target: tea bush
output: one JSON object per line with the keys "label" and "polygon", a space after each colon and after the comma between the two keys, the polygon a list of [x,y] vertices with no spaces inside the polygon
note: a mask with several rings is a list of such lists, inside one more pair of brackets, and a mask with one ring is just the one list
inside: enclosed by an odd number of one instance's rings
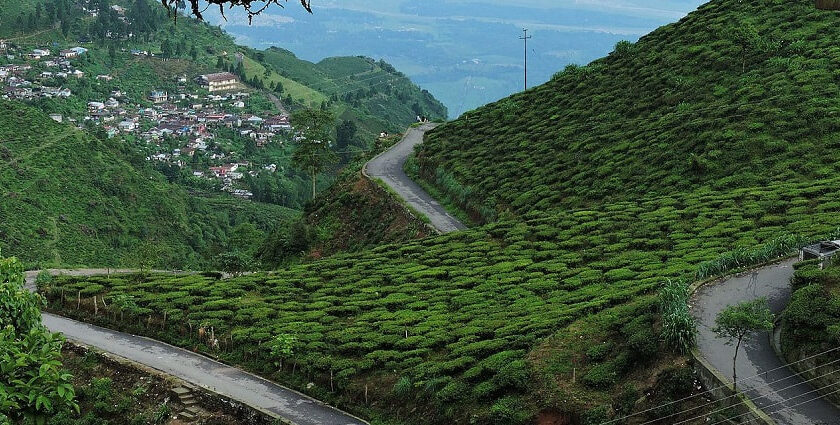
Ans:
{"label": "tea bush", "polygon": [[[570,379],[573,371],[582,385],[579,400],[585,408],[618,396],[630,370],[643,370],[664,352],[659,336],[669,329],[662,313],[685,307],[685,288],[680,279],[693,279],[701,265],[724,258],[738,258],[737,265],[790,251],[797,242],[833,233],[840,223],[837,211],[824,206],[840,195],[838,179],[817,182],[782,184],[717,192],[704,190],[608,204],[596,210],[573,210],[551,214],[530,214],[525,221],[503,221],[464,232],[341,255],[276,271],[221,280],[212,275],[169,276],[58,277],[41,288],[57,310],[191,347],[198,345],[228,360],[296,385],[312,381],[346,403],[358,406],[367,384],[369,393],[385,401],[382,408],[404,419],[413,408],[423,409],[427,422],[464,422],[474,413],[486,423],[509,402],[498,404],[504,397],[522,396],[527,403],[515,403],[532,414],[536,401],[529,399],[536,378],[551,370]],[[547,349],[546,344],[576,358],[574,372],[569,360],[544,362],[534,353]],[[601,341],[573,346],[564,334],[578,328]],[[295,344],[280,362],[270,347],[280,334]],[[92,296],[104,297],[109,308],[92,319]],[[657,303],[656,291],[669,279],[678,284]],[[782,218],[775,226],[761,226],[763,214],[775,214]],[[770,198],[785,200],[768,213],[762,208]],[[721,229],[702,238],[695,236],[711,227]],[[82,292],[83,309],[77,312],[75,298]]]}
{"label": "tea bush", "polygon": [[[834,12],[816,10],[811,0],[774,1],[713,0],[679,22],[659,28],[633,44],[620,41],[613,53],[586,66],[569,66],[548,83],[474,110],[430,133],[417,155],[418,174],[471,214],[490,223],[505,211],[525,216],[528,212],[587,207],[645,196],[705,188],[723,190],[789,181],[805,182],[838,173],[840,165],[825,154],[834,150],[840,124],[832,117],[840,111],[836,98],[840,92],[840,54],[834,41],[840,36],[840,27]],[[759,47],[744,49],[735,28],[750,28]],[[768,225],[778,218],[768,216]]]}

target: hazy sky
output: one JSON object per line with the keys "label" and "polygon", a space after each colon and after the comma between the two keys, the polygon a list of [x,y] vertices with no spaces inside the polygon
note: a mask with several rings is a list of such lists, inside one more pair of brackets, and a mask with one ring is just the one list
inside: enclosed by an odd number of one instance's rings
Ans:
{"label": "hazy sky", "polygon": [[541,84],[570,63],[585,64],[610,52],[619,40],[633,41],[660,26],[677,21],[704,2],[697,0],[312,0],[314,14],[310,15],[300,7],[297,0],[290,0],[285,10],[274,6],[267,14],[256,17],[250,27],[243,13],[228,13],[227,21],[208,13],[210,21],[219,24],[236,37],[240,43],[263,49],[273,46],[286,48],[305,60],[317,61],[330,56],[364,55],[390,62],[445,103],[453,116],[521,90],[523,85],[523,44],[518,38],[523,27],[528,27],[533,38],[529,43],[529,84]]}

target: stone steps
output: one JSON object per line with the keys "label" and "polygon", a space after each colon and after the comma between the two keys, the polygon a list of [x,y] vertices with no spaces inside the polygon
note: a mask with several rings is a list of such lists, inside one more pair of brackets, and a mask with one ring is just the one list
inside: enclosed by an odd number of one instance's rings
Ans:
{"label": "stone steps", "polygon": [[202,410],[197,406],[198,402],[194,394],[194,388],[186,386],[179,386],[171,390],[172,394],[176,397],[179,403],[184,406],[184,409],[176,415],[181,419],[187,422],[191,422],[196,420],[201,416]]}

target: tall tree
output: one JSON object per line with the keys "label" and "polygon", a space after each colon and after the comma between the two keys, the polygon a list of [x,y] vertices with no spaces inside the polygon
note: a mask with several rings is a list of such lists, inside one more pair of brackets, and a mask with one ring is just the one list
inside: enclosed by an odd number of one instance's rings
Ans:
{"label": "tall tree", "polygon": [[329,165],[337,160],[336,156],[330,147],[330,132],[335,119],[331,111],[313,109],[305,109],[297,112],[291,117],[291,122],[296,131],[300,131],[300,136],[298,146],[292,158],[295,166],[305,171],[310,175],[312,186],[312,198],[316,197],[316,188],[317,176]]}
{"label": "tall tree", "polygon": [[735,345],[735,350],[733,358],[733,389],[737,390],[737,372],[736,367],[739,350],[744,338],[760,331],[769,331],[773,329],[774,316],[765,297],[751,301],[729,306],[718,314],[713,331],[720,337],[727,339],[727,345]]}
{"label": "tall tree", "polygon": [[358,128],[355,122],[350,120],[343,120],[336,128],[336,142],[338,150],[344,150],[351,145],[355,144],[358,130]]}
{"label": "tall tree", "polygon": [[162,56],[165,58],[171,58],[173,54],[172,46],[171,42],[167,39],[164,39],[164,40],[161,45]]}

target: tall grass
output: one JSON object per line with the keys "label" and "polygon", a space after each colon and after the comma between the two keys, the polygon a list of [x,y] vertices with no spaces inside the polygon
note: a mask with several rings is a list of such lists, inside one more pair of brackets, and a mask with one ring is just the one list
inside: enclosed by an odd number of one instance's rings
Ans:
{"label": "tall grass", "polygon": [[658,301],[662,322],[661,336],[668,347],[677,352],[682,353],[688,352],[696,343],[697,328],[695,320],[689,312],[688,301],[689,297],[688,284],[682,280],[668,280],[660,289],[658,295]]}
{"label": "tall grass", "polygon": [[763,263],[777,259],[794,252],[809,243],[811,239],[800,235],[788,235],[780,236],[771,240],[757,248],[741,248],[721,254],[718,258],[704,262],[699,265],[695,274],[695,279],[700,280],[723,275],[730,271],[749,266]]}

